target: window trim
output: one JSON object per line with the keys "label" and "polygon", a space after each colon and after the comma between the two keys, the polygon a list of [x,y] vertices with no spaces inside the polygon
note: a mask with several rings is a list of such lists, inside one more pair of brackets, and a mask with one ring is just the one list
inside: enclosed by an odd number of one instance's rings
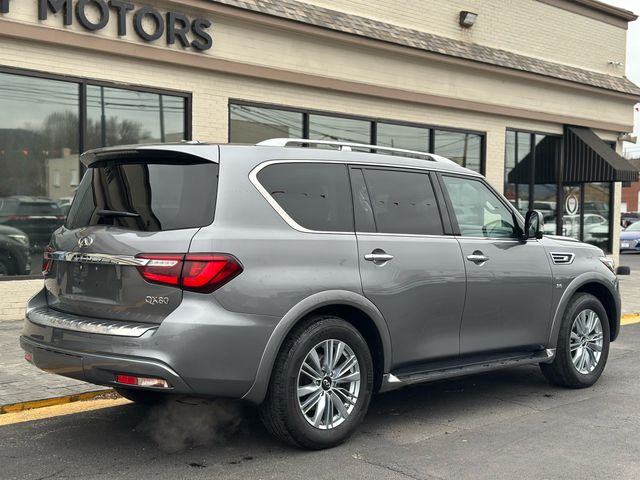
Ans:
{"label": "window trim", "polygon": [[379,123],[401,126],[420,128],[429,130],[429,144],[428,153],[434,153],[435,137],[434,131],[437,130],[455,133],[464,133],[478,135],[480,138],[480,169],[479,174],[484,175],[486,171],[487,147],[487,131],[468,129],[430,124],[390,119],[389,118],[347,114],[340,112],[293,107],[288,105],[246,100],[235,98],[228,98],[228,123],[227,142],[231,144],[231,110],[234,105],[285,111],[302,114],[303,118],[302,132],[304,137],[308,139],[309,133],[309,115],[315,115],[328,116],[332,117],[364,121],[370,122],[370,141],[372,145],[377,139],[377,128]]}
{"label": "window trim", "polygon": [[[76,84],[78,91],[78,112],[79,131],[78,146],[79,152],[84,153],[86,144],[87,95],[87,86],[100,86],[125,90],[179,97],[184,99],[184,130],[185,140],[192,140],[192,111],[193,94],[189,91],[172,90],[134,84],[126,84],[84,77],[50,73],[36,70],[0,65],[0,74],[5,74],[71,83]],[[13,275],[0,277],[0,282],[9,281],[43,279],[42,275]],[[86,170],[80,161],[78,161],[78,168],[80,179]]]}

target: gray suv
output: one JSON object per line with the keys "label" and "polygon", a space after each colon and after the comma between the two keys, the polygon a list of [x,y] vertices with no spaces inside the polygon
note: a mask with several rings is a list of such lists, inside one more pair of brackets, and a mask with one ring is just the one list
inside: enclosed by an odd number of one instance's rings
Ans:
{"label": "gray suv", "polygon": [[173,394],[236,398],[258,404],[266,428],[281,439],[302,447],[316,449],[337,445],[351,435],[366,413],[372,395],[407,385],[519,365],[538,364],[552,383],[572,388],[589,387],[600,377],[620,327],[620,300],[613,265],[600,249],[566,238],[543,235],[542,214],[532,211],[524,218],[478,174],[436,155],[367,145],[344,144],[303,139],[276,139],[249,146],[204,144],[152,145],[100,149],[85,153],[81,159],[87,168],[63,227],[55,231],[45,253],[44,288],[29,301],[21,343],[27,360],[43,370],[114,388],[124,396],[138,402],[158,402]]}

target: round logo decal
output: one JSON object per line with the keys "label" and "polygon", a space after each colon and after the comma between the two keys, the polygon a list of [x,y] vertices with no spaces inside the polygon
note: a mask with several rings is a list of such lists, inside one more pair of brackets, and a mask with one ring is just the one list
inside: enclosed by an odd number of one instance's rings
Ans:
{"label": "round logo decal", "polygon": [[570,194],[565,200],[565,209],[568,215],[575,215],[578,211],[579,201],[576,195],[574,194]]}

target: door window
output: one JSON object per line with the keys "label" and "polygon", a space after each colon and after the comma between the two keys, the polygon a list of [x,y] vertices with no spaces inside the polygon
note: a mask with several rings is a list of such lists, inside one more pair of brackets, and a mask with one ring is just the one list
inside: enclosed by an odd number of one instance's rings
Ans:
{"label": "door window", "polygon": [[468,178],[444,176],[443,179],[451,201],[460,231],[461,235],[471,237],[500,238],[516,238],[518,233],[513,214],[483,182]]}
{"label": "door window", "polygon": [[353,212],[350,194],[349,181],[346,165],[338,164],[306,163],[282,163],[271,165],[261,170],[256,177],[269,194],[294,221],[306,229],[317,231],[344,232],[353,232],[354,228],[353,219]]}
{"label": "door window", "polygon": [[377,231],[383,233],[437,235],[441,235],[443,231],[442,223],[439,210],[429,175],[425,173],[395,170],[373,169],[366,169],[365,174],[366,185],[369,195]]}

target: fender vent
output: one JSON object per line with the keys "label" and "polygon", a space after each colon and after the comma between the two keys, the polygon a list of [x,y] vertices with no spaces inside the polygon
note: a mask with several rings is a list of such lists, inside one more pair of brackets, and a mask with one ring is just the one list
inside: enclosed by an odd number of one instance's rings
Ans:
{"label": "fender vent", "polygon": [[571,253],[557,252],[552,252],[550,253],[553,263],[557,265],[567,265],[572,264],[576,254]]}

